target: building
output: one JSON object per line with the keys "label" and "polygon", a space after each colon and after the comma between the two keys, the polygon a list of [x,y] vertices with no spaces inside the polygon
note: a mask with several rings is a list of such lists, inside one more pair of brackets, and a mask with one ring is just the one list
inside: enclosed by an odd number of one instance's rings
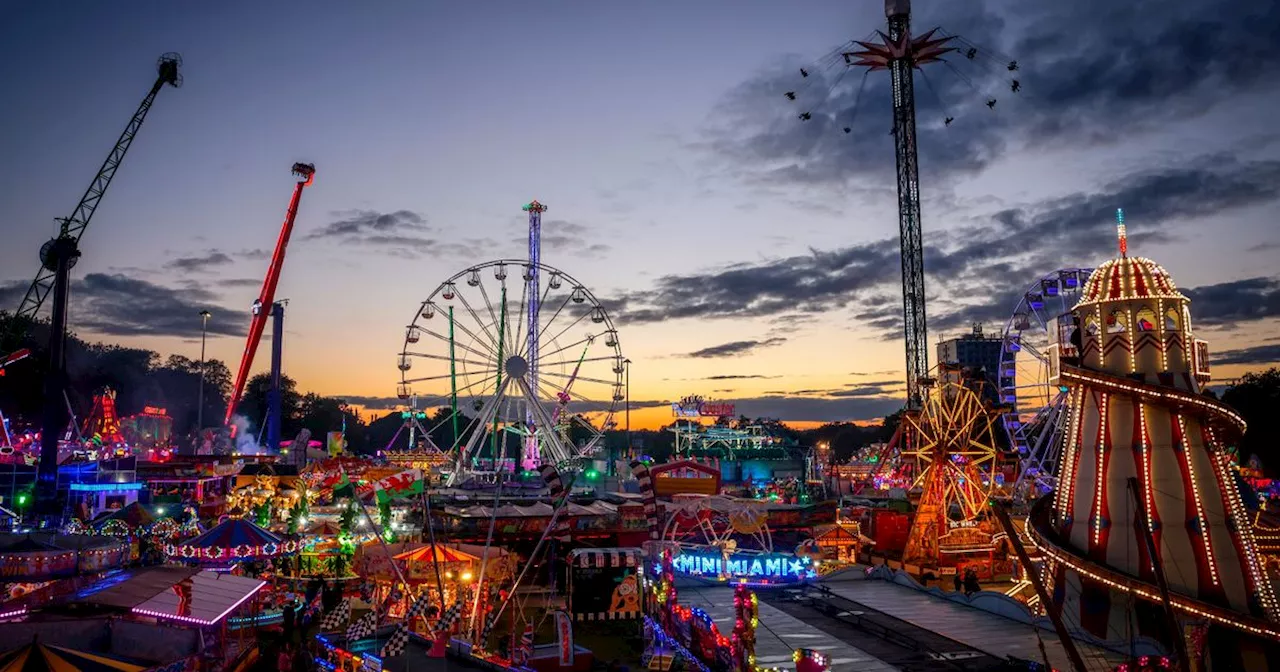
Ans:
{"label": "building", "polygon": [[983,379],[981,397],[994,405],[999,403],[997,380],[1001,356],[1002,339],[984,336],[982,326],[975,323],[972,333],[940,342],[937,346],[937,360],[939,364],[957,365],[966,369],[968,373],[979,372],[973,379]]}

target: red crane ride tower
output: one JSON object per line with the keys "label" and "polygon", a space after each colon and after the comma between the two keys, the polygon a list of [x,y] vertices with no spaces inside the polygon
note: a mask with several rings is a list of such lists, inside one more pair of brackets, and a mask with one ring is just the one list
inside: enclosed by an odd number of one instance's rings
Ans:
{"label": "red crane ride tower", "polygon": [[294,163],[292,173],[302,178],[296,183],[271,261],[259,297],[253,304],[251,322],[245,348],[228,405],[224,424],[229,425],[236,408],[242,397],[245,385],[268,318],[273,311],[274,299],[287,246],[298,210],[303,189],[313,183],[315,171],[314,164]]}

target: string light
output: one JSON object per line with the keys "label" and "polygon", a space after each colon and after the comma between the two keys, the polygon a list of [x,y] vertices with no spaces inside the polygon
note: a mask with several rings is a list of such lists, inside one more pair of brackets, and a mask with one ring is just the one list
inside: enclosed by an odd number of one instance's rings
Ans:
{"label": "string light", "polygon": [[[1081,575],[1124,593],[1137,595],[1150,602],[1159,603],[1161,598],[1157,589],[1145,587],[1143,583],[1123,574],[1092,563],[1078,562],[1073,555],[1049,541],[1029,519],[1026,528],[1029,537],[1036,548],[1054,562],[1060,563]],[[1245,620],[1233,611],[1173,593],[1170,597],[1170,603],[1178,610],[1198,617],[1208,619],[1253,634],[1280,641],[1280,631],[1268,623],[1254,619]],[[1037,514],[1033,510],[1032,519]]]}
{"label": "string light", "polygon": [[131,612],[153,617],[168,619],[205,626],[216,624],[250,598],[266,585],[266,582],[260,582],[238,600],[213,619],[205,619],[134,607]]}
{"label": "string light", "polygon": [[1212,583],[1216,586],[1220,585],[1210,537],[1208,520],[1203,508],[1191,453],[1191,448],[1187,433],[1185,417],[1181,414],[1175,414],[1178,423],[1181,458],[1187,467],[1190,485],[1193,496],[1194,509],[1197,517],[1197,532],[1200,537],[1208,562]]}
{"label": "string light", "polygon": [[1162,405],[1189,406],[1216,416],[1221,416],[1235,425],[1239,432],[1243,433],[1246,427],[1244,420],[1227,406],[1216,400],[1201,396],[1175,388],[1158,388],[1148,385],[1135,383],[1127,379],[1111,375],[1066,366],[1062,368],[1062,376],[1065,382],[1089,385],[1104,388],[1138,397],[1148,401],[1161,402]]}
{"label": "string light", "polygon": [[1107,428],[1107,422],[1109,399],[1107,392],[1101,392],[1098,403],[1099,413],[1099,425],[1096,450],[1095,477],[1095,493],[1094,510],[1091,522],[1093,530],[1093,542],[1095,546],[1101,545],[1101,532],[1104,520],[1103,499],[1105,490],[1106,466],[1107,457],[1106,450],[1108,441]]}

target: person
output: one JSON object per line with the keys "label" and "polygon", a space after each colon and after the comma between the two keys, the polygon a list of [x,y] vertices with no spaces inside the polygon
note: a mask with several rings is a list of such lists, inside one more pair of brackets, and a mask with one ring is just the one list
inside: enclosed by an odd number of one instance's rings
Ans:
{"label": "person", "polygon": [[277,669],[283,671],[292,669],[293,665],[293,658],[290,643],[286,642],[280,648],[277,658]]}
{"label": "person", "polygon": [[967,596],[971,596],[975,593],[981,591],[976,573],[972,570],[967,570],[964,583],[965,592]]}
{"label": "person", "polygon": [[963,591],[963,586],[961,577],[958,571],[953,577],[954,590],[958,593]]}
{"label": "person", "polygon": [[290,600],[282,606],[282,620],[283,636],[286,642],[291,642],[296,622],[296,608],[293,600]]}

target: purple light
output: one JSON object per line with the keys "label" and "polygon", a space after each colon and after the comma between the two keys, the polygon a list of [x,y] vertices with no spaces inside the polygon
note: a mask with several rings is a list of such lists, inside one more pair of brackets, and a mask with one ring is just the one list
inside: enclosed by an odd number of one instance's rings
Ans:
{"label": "purple light", "polygon": [[254,588],[212,620],[203,619],[160,612],[134,607],[131,612],[154,617],[170,619],[201,625],[212,625],[219,622],[255,594],[266,585],[266,582],[260,582]]}
{"label": "purple light", "polygon": [[17,610],[1,613],[0,614],[0,620],[2,620],[22,616],[27,614],[28,610],[24,607]]}

